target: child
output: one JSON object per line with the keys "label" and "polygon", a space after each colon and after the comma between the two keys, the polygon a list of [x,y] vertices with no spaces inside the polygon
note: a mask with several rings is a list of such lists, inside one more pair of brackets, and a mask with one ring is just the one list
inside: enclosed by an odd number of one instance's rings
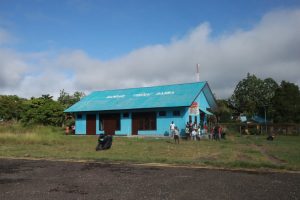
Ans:
{"label": "child", "polygon": [[196,137],[197,133],[195,129],[193,129],[192,134],[192,140],[196,140]]}
{"label": "child", "polygon": [[179,132],[177,127],[175,127],[174,132],[174,139],[176,145],[176,141],[179,145]]}

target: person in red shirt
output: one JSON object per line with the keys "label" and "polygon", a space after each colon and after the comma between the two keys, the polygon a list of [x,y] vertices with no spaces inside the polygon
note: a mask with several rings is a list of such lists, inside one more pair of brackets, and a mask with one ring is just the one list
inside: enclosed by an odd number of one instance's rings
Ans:
{"label": "person in red shirt", "polygon": [[221,138],[222,132],[222,127],[220,125],[218,130],[219,138]]}

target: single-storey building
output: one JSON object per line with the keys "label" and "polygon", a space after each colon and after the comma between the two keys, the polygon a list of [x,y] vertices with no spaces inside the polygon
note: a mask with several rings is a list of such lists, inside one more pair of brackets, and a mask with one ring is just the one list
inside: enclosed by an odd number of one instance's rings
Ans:
{"label": "single-storey building", "polygon": [[207,82],[196,82],[190,83],[169,85],[149,87],[96,91],[85,97],[64,111],[67,113],[73,113],[75,116],[75,134],[93,135],[102,133],[116,135],[147,135],[168,136],[170,131],[169,128],[170,123],[173,121],[181,133],[184,133],[186,123],[190,121],[202,124],[206,123],[207,115],[211,115],[211,111],[215,110],[217,106],[214,96]]}

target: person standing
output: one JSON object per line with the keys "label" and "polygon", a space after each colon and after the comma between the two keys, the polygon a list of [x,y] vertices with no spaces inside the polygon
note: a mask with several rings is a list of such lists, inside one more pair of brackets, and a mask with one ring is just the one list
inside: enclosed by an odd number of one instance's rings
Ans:
{"label": "person standing", "polygon": [[223,138],[221,137],[222,135],[223,130],[222,129],[221,125],[220,124],[218,131],[219,139]]}
{"label": "person standing", "polygon": [[175,130],[175,125],[173,120],[170,125],[170,137],[173,137]]}
{"label": "person standing", "polygon": [[192,137],[193,125],[191,120],[189,123],[189,131],[190,139]]}
{"label": "person standing", "polygon": [[203,131],[204,135],[208,133],[208,128],[206,122],[203,127],[204,133]]}
{"label": "person standing", "polygon": [[217,124],[214,128],[214,136],[213,136],[216,141],[219,141],[220,137],[219,139],[219,127]]}
{"label": "person standing", "polygon": [[199,136],[202,136],[203,134],[203,126],[202,128],[201,123],[199,123],[197,127],[198,128],[198,132]]}
{"label": "person standing", "polygon": [[73,125],[71,126],[72,132],[72,134],[75,134],[75,125]]}
{"label": "person standing", "polygon": [[196,140],[197,133],[195,128],[194,130],[193,128],[192,135],[192,140]]}
{"label": "person standing", "polygon": [[201,130],[202,132],[201,128],[200,123],[198,127],[197,126],[197,131],[196,140],[199,141],[200,141],[202,135],[201,134]]}
{"label": "person standing", "polygon": [[174,132],[174,138],[175,144],[178,143],[179,145],[179,131],[177,127],[175,127]]}
{"label": "person standing", "polygon": [[190,134],[189,127],[189,123],[187,122],[185,129],[186,139],[189,140],[191,136]]}

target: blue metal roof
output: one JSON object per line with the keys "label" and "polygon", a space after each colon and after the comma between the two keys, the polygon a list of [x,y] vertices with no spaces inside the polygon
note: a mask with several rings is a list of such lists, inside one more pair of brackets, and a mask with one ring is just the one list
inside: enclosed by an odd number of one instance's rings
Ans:
{"label": "blue metal roof", "polygon": [[99,111],[118,110],[153,108],[176,107],[190,106],[195,99],[207,83],[205,82],[194,82],[196,83],[191,83],[171,85],[149,87],[135,88],[125,89],[111,90],[99,91],[93,92],[72,106],[65,110],[65,112]]}
{"label": "blue metal roof", "polygon": [[254,122],[256,122],[261,124],[265,123],[269,123],[270,121],[264,118],[257,115],[256,115],[251,118]]}

